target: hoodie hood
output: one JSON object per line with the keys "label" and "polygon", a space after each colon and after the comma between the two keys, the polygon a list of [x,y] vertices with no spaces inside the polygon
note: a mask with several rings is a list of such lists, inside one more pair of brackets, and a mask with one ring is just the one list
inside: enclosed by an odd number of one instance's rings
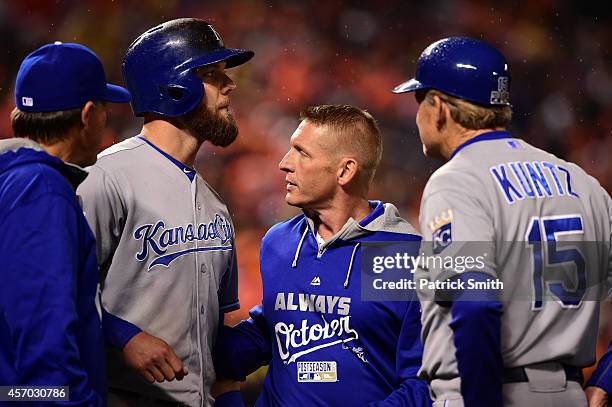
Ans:
{"label": "hoodie hood", "polygon": [[[392,204],[379,201],[369,201],[370,206],[373,210],[368,216],[360,221],[350,218],[337,234],[324,243],[319,245],[318,254],[318,258],[322,256],[328,248],[334,245],[346,244],[353,245],[352,252],[347,265],[346,277],[344,283],[345,290],[348,287],[356,255],[363,240],[375,234],[379,234],[385,236],[392,236],[391,234],[411,235],[409,240],[421,240],[420,235],[412,225],[400,217],[398,209]],[[309,231],[315,236],[317,234],[313,220],[303,215],[307,222],[296,250],[291,267],[296,268],[298,263],[301,250]]]}
{"label": "hoodie hood", "polygon": [[0,174],[7,171],[23,165],[42,164],[49,166],[57,170],[65,177],[75,190],[78,186],[87,176],[87,172],[75,165],[70,164],[50,155],[43,149],[41,145],[30,139],[16,137],[10,139],[0,140]]}
{"label": "hoodie hood", "polygon": [[[368,216],[360,221],[350,218],[348,220],[338,233],[320,246],[323,251],[329,246],[340,241],[344,242],[357,241],[361,238],[379,232],[383,232],[419,235],[416,229],[404,219],[400,217],[398,209],[392,203],[384,203],[380,201],[369,201],[370,206],[373,210]],[[316,233],[314,222],[309,218],[305,218],[309,228],[314,237]]]}

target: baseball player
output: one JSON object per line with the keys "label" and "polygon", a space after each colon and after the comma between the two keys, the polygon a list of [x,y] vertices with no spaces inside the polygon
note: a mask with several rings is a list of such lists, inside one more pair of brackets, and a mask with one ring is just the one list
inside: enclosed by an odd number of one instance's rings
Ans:
{"label": "baseball player", "polygon": [[411,254],[415,256],[420,245],[420,237],[411,225],[401,218],[393,204],[367,200],[367,193],[382,154],[382,138],[376,122],[370,114],[355,107],[343,105],[325,105],[305,109],[301,115],[301,123],[291,137],[290,148],[278,166],[286,175],[288,204],[301,208],[305,213],[273,226],[263,239],[260,255],[263,290],[263,304],[250,311],[251,318],[233,328],[223,327],[217,352],[219,370],[227,377],[239,380],[263,364],[270,365],[256,406],[427,406],[431,403],[425,382],[415,377],[421,365],[420,310],[418,301],[402,301],[362,300],[362,293],[367,289],[361,278],[362,247],[373,242],[413,242]]}
{"label": "baseball player", "polygon": [[[15,88],[16,106],[10,117],[15,138],[0,141],[0,274],[0,386],[11,386],[2,390],[2,401],[23,401],[27,395],[34,396],[22,405],[49,405],[51,398],[61,405],[106,406],[104,349],[94,237],[74,191],[88,174],[79,167],[93,164],[100,149],[107,116],[105,102],[128,103],[130,94],[121,87],[107,84],[102,64],[93,51],[79,44],[57,43],[44,45],[28,55],[19,68]],[[39,386],[45,389],[29,389],[29,394],[18,393],[26,386]],[[51,386],[67,386],[68,389],[49,391]],[[43,396],[46,401],[37,404],[37,398]]]}
{"label": "baseball player", "polygon": [[[454,263],[420,267],[415,277],[423,309],[424,364],[419,375],[429,381],[435,406],[586,406],[586,401],[582,386],[581,368],[594,363],[599,308],[598,299],[609,269],[612,204],[610,198],[597,181],[577,166],[515,138],[506,130],[512,115],[509,90],[510,74],[506,59],[494,48],[476,39],[451,37],[436,42],[427,47],[419,58],[415,78],[395,87],[395,93],[415,92],[419,107],[416,120],[425,155],[448,162],[432,175],[423,193],[420,218],[425,250],[433,256],[450,256]],[[458,270],[458,255],[481,252],[481,264]]]}
{"label": "baseball player", "polygon": [[[102,301],[108,312],[127,324],[128,329],[118,329],[126,344],[122,355],[111,350],[108,355],[110,405],[211,405],[213,401],[210,390],[215,378],[211,355],[221,313],[238,309],[236,257],[233,226],[226,205],[192,166],[200,146],[206,141],[218,146],[228,146],[236,139],[238,129],[229,109],[230,95],[236,86],[226,73],[226,69],[240,65],[252,58],[254,52],[225,47],[219,35],[210,24],[198,19],[178,19],[161,24],[140,35],[127,50],[122,67],[125,80],[132,95],[132,105],[135,115],[144,117],[144,125],[141,133],[102,152],[85,183],[79,188],[87,218],[97,238],[98,260],[103,278]],[[125,366],[133,366],[147,379],[147,383]],[[135,333],[130,324],[144,331]]]}

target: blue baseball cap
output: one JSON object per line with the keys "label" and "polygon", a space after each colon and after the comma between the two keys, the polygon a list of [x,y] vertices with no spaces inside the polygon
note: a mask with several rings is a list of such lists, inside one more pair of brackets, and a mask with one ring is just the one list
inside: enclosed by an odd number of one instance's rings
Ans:
{"label": "blue baseball cap", "polygon": [[94,52],[81,44],[56,42],[52,44],[44,45],[28,55],[22,63],[17,74],[15,90],[16,106],[24,112],[47,112],[67,110],[82,107],[88,101],[105,101],[117,103],[125,103],[130,102],[131,96],[125,88],[107,83],[102,63]]}

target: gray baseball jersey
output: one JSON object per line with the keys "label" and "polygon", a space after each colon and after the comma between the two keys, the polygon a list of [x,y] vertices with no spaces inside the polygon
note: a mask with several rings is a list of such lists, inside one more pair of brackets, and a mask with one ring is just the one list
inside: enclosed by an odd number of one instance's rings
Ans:
{"label": "gray baseball jersey", "polygon": [[148,384],[123,364],[119,351],[108,351],[109,386],[137,392],[151,397],[176,400],[191,406],[210,405],[213,401],[210,395],[210,388],[215,379],[211,353],[217,331],[219,312],[238,309],[236,259],[233,228],[227,208],[216,193],[196,172],[170,157],[142,137],[138,136],[120,143],[102,152],[96,164],[89,169],[89,175],[77,192],[82,198],[85,214],[95,234],[102,277],[102,302],[107,311],[166,341],[190,372],[182,381]]}
{"label": "gray baseball jersey", "polygon": [[[420,224],[424,240],[423,247],[428,253],[440,255],[456,255],[464,249],[471,254],[484,253],[482,270],[503,283],[501,299],[503,305],[501,353],[505,367],[516,367],[550,361],[581,367],[592,364],[595,358],[599,305],[597,300],[612,268],[610,251],[612,208],[610,197],[597,181],[574,164],[562,160],[504,132],[491,132],[475,138],[460,146],[448,162],[433,174],[424,191],[420,210]],[[445,268],[422,268],[416,271],[415,279],[422,304],[424,355],[420,376],[431,381],[431,390],[435,400],[461,400],[460,387],[452,333],[450,309],[432,301],[432,290],[418,284],[419,280],[432,281],[441,277],[438,273]]]}

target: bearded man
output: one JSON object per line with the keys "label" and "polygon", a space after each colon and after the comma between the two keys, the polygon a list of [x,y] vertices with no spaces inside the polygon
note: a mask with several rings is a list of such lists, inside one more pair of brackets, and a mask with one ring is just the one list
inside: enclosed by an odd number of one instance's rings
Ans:
{"label": "bearded man", "polygon": [[215,380],[211,352],[223,314],[238,308],[237,274],[233,227],[228,210],[217,194],[193,168],[197,152],[205,141],[225,148],[237,138],[238,129],[229,109],[230,94],[237,87],[225,71],[252,58],[254,52],[224,47],[219,35],[210,24],[198,19],[179,19],[167,22],[145,32],[132,43],[124,57],[123,74],[133,99],[132,105],[135,115],[144,117],[144,125],[141,133],[102,152],[87,180],[79,189],[88,220],[97,238],[97,252],[102,278],[102,301],[113,323],[111,343],[118,344],[119,349],[108,349],[109,389],[109,406],[185,405],[198,406],[212,405],[211,387]]}

